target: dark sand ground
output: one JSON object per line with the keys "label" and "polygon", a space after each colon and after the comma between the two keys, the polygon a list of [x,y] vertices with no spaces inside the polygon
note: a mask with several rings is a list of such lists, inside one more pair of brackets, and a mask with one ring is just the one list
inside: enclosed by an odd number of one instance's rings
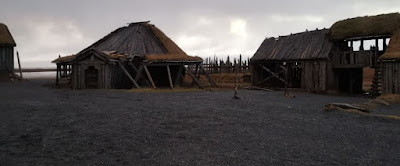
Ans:
{"label": "dark sand ground", "polygon": [[[232,100],[233,91],[170,93],[138,93],[116,90],[80,90],[54,89],[42,85],[45,81],[34,81],[12,84],[0,84],[0,165],[400,165],[400,121],[335,111],[331,112],[321,111],[325,104],[335,102],[358,103],[368,99],[352,97],[329,96],[301,93],[296,94],[296,98],[285,98],[282,92],[248,91],[239,91],[242,100]],[[399,110],[399,104],[385,109]]]}

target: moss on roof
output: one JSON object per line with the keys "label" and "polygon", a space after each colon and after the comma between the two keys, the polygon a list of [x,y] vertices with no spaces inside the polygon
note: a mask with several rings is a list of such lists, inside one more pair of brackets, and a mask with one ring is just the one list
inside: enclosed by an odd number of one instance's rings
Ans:
{"label": "moss on roof", "polygon": [[400,29],[400,13],[391,13],[389,14],[384,14],[373,16],[358,17],[339,21],[334,24],[330,29],[329,36],[330,34],[331,39],[336,40],[343,40],[348,38],[359,37],[373,36],[392,35],[398,30]]}

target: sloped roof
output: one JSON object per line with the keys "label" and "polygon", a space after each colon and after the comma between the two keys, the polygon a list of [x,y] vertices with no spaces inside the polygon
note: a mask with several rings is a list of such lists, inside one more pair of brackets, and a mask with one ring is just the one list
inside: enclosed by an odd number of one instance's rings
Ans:
{"label": "sloped roof", "polygon": [[379,59],[385,60],[386,59],[400,59],[400,31],[399,31],[392,36],[390,41],[388,47],[385,52]]}
{"label": "sloped roof", "polygon": [[108,52],[110,51],[103,51],[101,52],[95,49],[86,49],[86,50],[82,52],[79,54],[77,54],[60,57],[52,61],[52,63],[63,63],[70,62],[76,59],[78,56],[83,54],[87,52],[88,51],[92,50],[99,53],[103,55],[109,59],[116,59],[123,58],[127,58],[127,55],[123,55],[118,53],[114,51]]}
{"label": "sloped roof", "polygon": [[384,14],[373,16],[358,17],[339,21],[332,25],[330,29],[330,35],[331,39],[336,40],[343,40],[348,38],[361,37],[376,36],[393,35],[396,31],[400,29],[400,13],[391,13],[389,14]]}
{"label": "sloped roof", "polygon": [[265,39],[255,54],[251,59],[251,61],[272,60],[296,60],[319,59],[328,58],[330,52],[333,44],[329,40],[328,35],[327,37],[328,30],[324,29],[322,30],[318,30],[290,35],[277,38],[269,38]]}
{"label": "sloped roof", "polygon": [[0,46],[16,46],[16,44],[8,28],[5,24],[1,23],[0,24]]}
{"label": "sloped roof", "polygon": [[192,59],[158,28],[148,22],[138,22],[136,23],[132,23],[127,26],[119,28],[93,44],[86,49],[94,48],[100,51],[115,51],[121,54],[128,55],[128,57],[133,57],[135,56],[143,58],[154,55],[157,55],[158,58],[152,58],[155,59],[160,60],[160,57],[165,56],[165,59],[169,59],[168,56],[178,57],[182,60]]}

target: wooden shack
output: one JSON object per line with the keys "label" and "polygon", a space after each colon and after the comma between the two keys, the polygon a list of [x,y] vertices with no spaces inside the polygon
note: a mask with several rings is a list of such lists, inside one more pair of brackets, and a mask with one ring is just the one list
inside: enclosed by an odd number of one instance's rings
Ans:
{"label": "wooden shack", "polygon": [[8,28],[5,24],[1,23],[0,24],[0,80],[9,80],[10,78],[14,73],[14,48],[16,44]]}
{"label": "wooden shack", "polygon": [[[145,86],[155,88],[165,86],[173,88],[183,83],[185,72],[189,74],[193,80],[199,87],[204,88],[198,80],[200,74],[205,74],[211,83],[216,86],[206,72],[202,66],[203,58],[197,57],[189,56],[159,29],[148,22],[131,23],[127,26],[119,28],[80,52],[78,54],[64,57],[60,57],[52,62],[57,64],[57,84],[60,79],[65,78],[70,79],[73,89],[98,88],[138,88]],[[192,65],[197,67],[197,72],[193,73],[186,67]]]}
{"label": "wooden shack", "polygon": [[[379,56],[385,53],[387,47],[386,40],[392,36],[393,32],[400,27],[400,13],[388,14],[373,16],[360,17],[338,21],[329,29],[310,31],[284,36],[277,38],[266,38],[251,60],[252,67],[253,85],[268,87],[278,87],[299,88],[317,92],[340,93],[362,93],[363,77],[363,68],[376,68],[380,69],[380,65],[377,60]],[[364,46],[366,41],[375,43],[375,45],[368,48]],[[379,78],[380,70],[376,70],[376,78]],[[359,47],[355,49],[355,43],[359,43]],[[373,82],[379,84],[379,80]],[[378,87],[378,85],[373,85],[373,87]],[[379,47],[381,42],[382,48]]]}
{"label": "wooden shack", "polygon": [[400,31],[399,31],[393,35],[390,40],[389,45],[384,55],[382,55],[379,59],[382,69],[382,93],[400,94]]}

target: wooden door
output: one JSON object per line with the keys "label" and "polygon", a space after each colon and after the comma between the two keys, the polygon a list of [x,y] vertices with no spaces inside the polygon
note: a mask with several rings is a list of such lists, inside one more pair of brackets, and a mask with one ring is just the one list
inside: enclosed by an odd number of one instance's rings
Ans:
{"label": "wooden door", "polygon": [[93,67],[95,66],[90,66],[89,68],[85,70],[85,88],[88,89],[95,89],[99,88],[98,77],[98,70]]}

